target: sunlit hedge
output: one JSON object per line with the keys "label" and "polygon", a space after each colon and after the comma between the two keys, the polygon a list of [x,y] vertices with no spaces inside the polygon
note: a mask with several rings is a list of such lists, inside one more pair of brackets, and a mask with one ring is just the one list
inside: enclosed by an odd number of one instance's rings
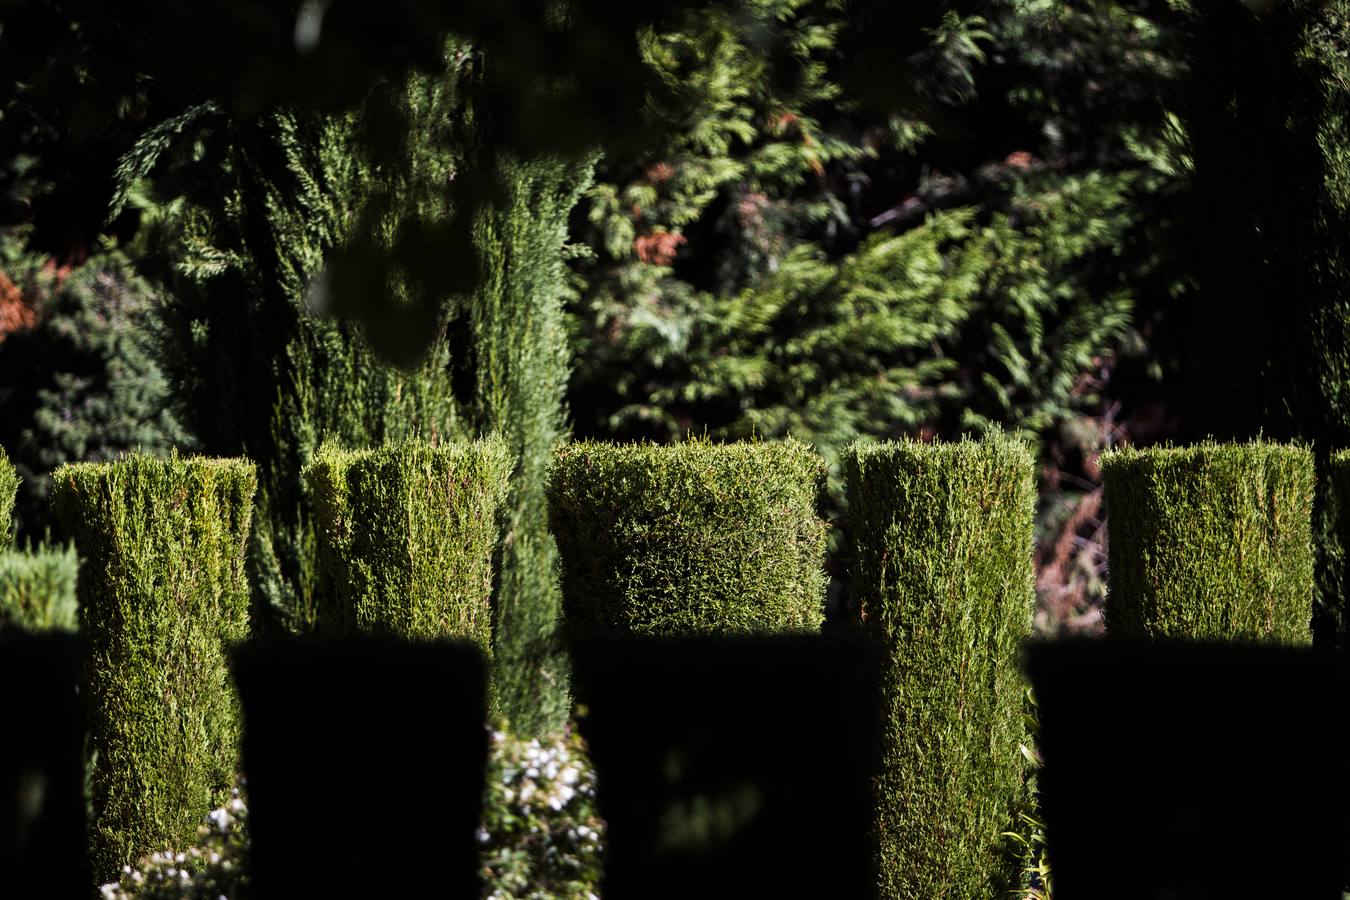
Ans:
{"label": "sunlit hedge", "polygon": [[1111,635],[1213,639],[1258,639],[1297,644],[1311,642],[1310,625],[1314,582],[1311,519],[1315,479],[1313,455],[1309,449],[1264,442],[1233,444],[1205,443],[1187,447],[1127,448],[1103,453],[1101,463],[1109,530],[1109,592],[1105,612],[1106,628]]}
{"label": "sunlit hedge", "polygon": [[503,442],[496,439],[436,446],[416,441],[372,450],[347,451],[325,446],[305,472],[316,510],[320,570],[319,625],[320,630],[378,632],[407,637],[452,637],[473,640],[490,656],[493,551],[498,537],[498,513],[508,490],[513,460]]}
{"label": "sunlit hedge", "polygon": [[1030,634],[1034,604],[1033,545],[1035,487],[1033,458],[1023,444],[997,435],[986,440],[930,444],[909,442],[854,445],[845,456],[849,520],[856,555],[851,585],[867,630],[885,649],[883,681],[885,716],[881,772],[875,784],[878,887],[884,897],[1005,897],[1017,873],[1002,833],[1011,830],[1024,790],[1020,744],[1025,741],[1024,690],[1018,666],[1021,643]]}
{"label": "sunlit hedge", "polygon": [[82,625],[89,651],[86,668],[91,714],[93,833],[92,857],[96,876],[106,881],[148,852],[184,844],[213,805],[227,795],[236,772],[239,714],[227,664],[227,646],[248,636],[248,592],[243,558],[256,485],[254,466],[246,461],[133,455],[111,463],[66,465],[53,474],[53,505],[66,530],[73,535],[83,563],[78,589]]}
{"label": "sunlit hedge", "polygon": [[722,444],[698,441],[667,445],[581,442],[560,446],[551,471],[550,524],[560,552],[566,629],[574,636],[590,630],[657,635],[813,631],[822,623],[826,577],[823,568],[827,525],[816,512],[826,466],[807,444],[790,441]]}

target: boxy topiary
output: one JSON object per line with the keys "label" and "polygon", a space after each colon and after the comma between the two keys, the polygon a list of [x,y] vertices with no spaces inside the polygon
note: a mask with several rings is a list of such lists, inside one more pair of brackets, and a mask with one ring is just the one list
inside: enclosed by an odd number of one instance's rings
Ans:
{"label": "boxy topiary", "polygon": [[0,447],[0,548],[7,547],[11,544],[14,528],[13,514],[19,483],[19,478],[14,466],[8,457],[3,447]]}
{"label": "boxy topiary", "polygon": [[1260,640],[1294,644],[1309,644],[1314,580],[1311,522],[1315,478],[1313,454],[1305,448],[1258,441],[1238,444],[1203,443],[1186,447],[1124,448],[1104,453],[1100,459],[1110,533],[1108,597],[1105,610],[1106,630],[1114,636]]}
{"label": "boxy topiary", "polygon": [[1021,643],[1030,633],[1034,608],[1033,537],[1035,494],[1033,459],[1024,444],[997,434],[982,440],[941,443],[896,442],[856,444],[844,455],[849,524],[855,549],[852,582],[866,633],[882,645],[883,716],[881,766],[874,783],[876,885],[884,897],[992,897],[1005,895],[1015,882],[1019,863],[1002,834],[1011,830],[1026,798],[1020,744],[1025,741],[1024,688],[1019,669]]}
{"label": "boxy topiary", "polygon": [[347,451],[326,445],[304,472],[316,509],[320,573],[317,627],[329,633],[375,632],[410,638],[460,638],[476,642],[489,657],[491,652],[493,556],[498,534],[498,513],[508,491],[513,459],[502,440],[494,439],[434,446],[421,442],[408,442],[372,450]]}
{"label": "boxy topiary", "polygon": [[78,628],[78,606],[76,596],[78,558],[73,547],[41,547],[27,551],[0,549],[0,632],[7,630],[44,631],[48,630],[73,631]]}
{"label": "boxy topiary", "polygon": [[248,591],[244,557],[256,483],[255,467],[245,460],[145,456],[136,453],[110,463],[65,465],[53,472],[53,505],[83,559],[78,588],[81,626],[87,646],[86,675],[89,687],[92,820],[91,853],[95,876],[105,882],[146,853],[189,843],[201,818],[230,791],[236,771],[239,713],[227,661],[228,646],[248,636]]}
{"label": "boxy topiary", "polygon": [[572,638],[591,632],[659,635],[756,633],[817,630],[822,622],[826,578],[823,568],[827,525],[817,514],[817,502],[824,483],[825,465],[809,446],[795,441],[716,444],[702,439],[669,445],[580,442],[559,446],[550,473],[549,521],[560,555],[565,627]]}

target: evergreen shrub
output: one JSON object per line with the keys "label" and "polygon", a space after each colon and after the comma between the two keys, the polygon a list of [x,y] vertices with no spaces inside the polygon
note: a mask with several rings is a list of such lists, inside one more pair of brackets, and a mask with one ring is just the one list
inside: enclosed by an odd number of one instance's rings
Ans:
{"label": "evergreen shrub", "polygon": [[244,556],[256,483],[254,466],[245,460],[178,457],[163,458],[134,454],[110,463],[79,463],[60,467],[53,474],[53,502],[57,516],[73,536],[84,565],[77,591],[88,652],[86,671],[89,689],[94,874],[104,882],[148,852],[187,844],[202,817],[229,792],[236,771],[239,714],[227,663],[227,646],[248,636],[248,592]]}
{"label": "evergreen shrub", "polygon": [[498,514],[509,488],[513,459],[502,440],[492,439],[435,446],[415,440],[372,450],[347,451],[326,445],[304,472],[316,511],[320,573],[318,628],[332,632],[376,632],[411,638],[456,637],[476,642],[487,656],[491,654],[493,557],[498,534]]}
{"label": "evergreen shrub", "polygon": [[1109,590],[1104,619],[1109,633],[1118,636],[1267,640],[1295,644],[1310,643],[1314,574],[1311,519],[1315,479],[1313,453],[1305,448],[1258,441],[1236,444],[1207,442],[1187,447],[1125,448],[1102,454],[1101,463],[1109,526]]}
{"label": "evergreen shrub", "polygon": [[856,555],[851,583],[868,633],[883,646],[883,720],[881,768],[874,783],[878,889],[886,897],[991,897],[1005,895],[1016,877],[1017,864],[1001,835],[1013,829],[1025,792],[1019,745],[1026,740],[1023,685],[1019,670],[1021,642],[1030,634],[1034,606],[1033,541],[1035,494],[1033,459],[1023,443],[997,434],[983,440],[928,444],[912,442],[855,444],[844,457],[849,518]]}
{"label": "evergreen shrub", "polygon": [[826,576],[822,569],[827,525],[816,513],[826,467],[809,446],[796,441],[717,444],[696,440],[670,445],[581,442],[560,446],[551,473],[550,524],[559,548],[566,629],[574,636],[591,631],[657,635],[816,631],[822,623]]}
{"label": "evergreen shrub", "polygon": [[0,549],[0,631],[12,628],[31,631],[54,630],[75,631],[78,627],[78,606],[76,596],[78,558],[73,547],[40,547],[35,550],[25,551]]}
{"label": "evergreen shrub", "polygon": [[8,547],[11,541],[13,532],[13,514],[19,481],[15,468],[2,447],[0,447],[0,547]]}

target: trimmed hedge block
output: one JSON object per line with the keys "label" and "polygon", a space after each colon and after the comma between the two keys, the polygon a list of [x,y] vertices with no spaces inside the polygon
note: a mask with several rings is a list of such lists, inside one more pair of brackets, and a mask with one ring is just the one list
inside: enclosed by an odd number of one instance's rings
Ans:
{"label": "trimmed hedge block", "polygon": [[817,515],[817,501],[824,484],[825,465],[809,446],[795,441],[718,444],[697,440],[671,445],[582,442],[560,446],[551,471],[550,523],[560,554],[565,626],[573,637],[592,631],[653,635],[734,634],[817,630],[822,623],[826,577],[823,567],[827,524]]}
{"label": "trimmed hedge block", "polygon": [[845,453],[846,486],[855,558],[851,584],[867,630],[882,646],[884,713],[881,768],[874,785],[878,850],[876,880],[881,897],[992,897],[1005,895],[1014,884],[1018,866],[1001,834],[1012,829],[1025,793],[1020,745],[1026,740],[1023,681],[1019,672],[1021,643],[1030,634],[1034,607],[1033,532],[1036,491],[1032,456],[1023,444],[997,434],[985,440],[927,444],[913,442],[856,444]]}
{"label": "trimmed hedge block", "polygon": [[35,551],[0,550],[0,631],[15,629],[30,631],[60,630],[73,631],[78,628],[78,606],[76,597],[78,558],[74,548],[40,547]]}
{"label": "trimmed hedge block", "polygon": [[53,505],[65,528],[72,534],[84,563],[78,589],[82,625],[89,652],[85,667],[89,686],[93,816],[92,857],[95,877],[107,882],[147,852],[186,845],[213,804],[227,797],[236,772],[239,715],[227,661],[228,646],[248,636],[248,595],[244,556],[256,482],[254,466],[246,461],[177,457],[165,459],[136,454],[111,463],[62,465],[53,475]]}
{"label": "trimmed hedge block", "polygon": [[345,451],[326,445],[304,472],[314,501],[319,542],[320,590],[317,627],[331,633],[373,632],[412,638],[460,638],[475,641],[487,656],[491,650],[492,557],[498,536],[498,514],[508,490],[514,459],[501,440],[490,440],[436,446],[414,441],[373,450]]}
{"label": "trimmed hedge block", "polygon": [[14,528],[13,513],[20,479],[13,465],[8,458],[4,449],[0,446],[0,548],[7,547],[12,543]]}
{"label": "trimmed hedge block", "polygon": [[1311,519],[1315,479],[1313,454],[1306,448],[1269,443],[1223,444],[1208,442],[1189,447],[1127,448],[1103,453],[1100,459],[1109,526],[1109,593],[1104,615],[1108,633],[1119,636],[1262,640],[1293,644],[1310,644],[1314,573]]}

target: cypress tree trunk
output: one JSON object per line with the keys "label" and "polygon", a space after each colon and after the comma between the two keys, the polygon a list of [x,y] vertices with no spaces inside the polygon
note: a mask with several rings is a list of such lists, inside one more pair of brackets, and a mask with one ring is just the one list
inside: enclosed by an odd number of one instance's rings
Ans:
{"label": "cypress tree trunk", "polygon": [[1335,532],[1326,475],[1331,452],[1350,445],[1350,216],[1350,76],[1345,1],[1292,0],[1246,5],[1224,0],[1196,0],[1191,11],[1189,43],[1191,74],[1182,106],[1193,160],[1190,231],[1199,290],[1193,309],[1192,437],[1237,440],[1258,437],[1312,443],[1319,473],[1314,519],[1318,580],[1313,633],[1320,644],[1336,639],[1345,576],[1344,551]]}
{"label": "cypress tree trunk", "polygon": [[564,327],[565,247],[569,212],[590,183],[593,159],[529,158],[500,155],[494,167],[502,195],[482,207],[473,226],[481,279],[472,312],[473,348],[476,359],[479,420],[485,428],[501,432],[517,459],[500,547],[496,601],[495,643],[496,687],[502,711],[518,734],[539,734],[560,728],[570,708],[566,662],[556,634],[561,597],[556,574],[556,548],[548,530],[546,477],[553,445],[564,436],[564,396],[569,374],[569,355]]}

